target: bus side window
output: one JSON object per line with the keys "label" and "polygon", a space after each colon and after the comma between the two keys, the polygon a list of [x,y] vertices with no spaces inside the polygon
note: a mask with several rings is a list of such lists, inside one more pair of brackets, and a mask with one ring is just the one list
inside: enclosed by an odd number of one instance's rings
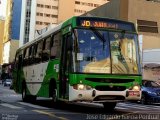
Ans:
{"label": "bus side window", "polygon": [[23,56],[24,54],[23,61],[23,66],[27,66],[28,64],[28,60],[29,48],[26,48],[24,51]]}
{"label": "bus side window", "polygon": [[28,61],[28,65],[31,65],[32,63],[32,56],[33,46],[30,46],[29,49]]}
{"label": "bus side window", "polygon": [[49,37],[45,39],[43,43],[43,47],[42,56],[42,61],[48,61],[49,60],[50,52],[50,43],[51,37]]}
{"label": "bus side window", "polygon": [[37,63],[41,62],[42,52],[43,45],[43,41],[40,41],[38,44],[35,58],[36,63]]}
{"label": "bus side window", "polygon": [[50,58],[52,59],[61,57],[60,56],[60,51],[61,47],[60,49],[61,45],[60,34],[60,32],[56,34],[55,34],[52,39],[51,44],[51,53]]}
{"label": "bus side window", "polygon": [[18,60],[19,54],[17,52],[15,59],[14,65],[15,69],[18,69],[18,65],[19,59]]}
{"label": "bus side window", "polygon": [[36,56],[37,48],[37,44],[34,44],[33,47],[32,57],[33,63],[34,65],[36,62]]}
{"label": "bus side window", "polygon": [[25,58],[26,50],[27,49],[23,50],[23,66],[25,66]]}

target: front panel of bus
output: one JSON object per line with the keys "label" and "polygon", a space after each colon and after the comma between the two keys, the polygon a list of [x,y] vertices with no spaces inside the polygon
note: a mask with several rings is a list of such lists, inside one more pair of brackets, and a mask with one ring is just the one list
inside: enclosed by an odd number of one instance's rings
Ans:
{"label": "front panel of bus", "polygon": [[117,29],[116,27],[118,24],[114,25],[113,23],[107,26],[107,25],[101,22],[100,27],[97,21],[93,23],[98,27],[93,26],[92,22],[88,20],[87,22],[85,21],[81,22],[81,26],[73,28],[72,39],[70,39],[72,44],[69,49],[70,53],[69,57],[69,67],[70,65],[68,77],[69,83],[69,101],[88,101],[101,102],[112,101],[135,100],[139,100],[141,96],[140,86],[141,82],[140,57],[139,59],[138,37],[136,33],[131,31]]}

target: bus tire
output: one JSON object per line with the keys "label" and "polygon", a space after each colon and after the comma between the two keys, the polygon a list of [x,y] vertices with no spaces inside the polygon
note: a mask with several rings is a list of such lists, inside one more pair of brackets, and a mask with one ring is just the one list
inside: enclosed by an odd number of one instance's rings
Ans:
{"label": "bus tire", "polygon": [[52,94],[52,102],[55,102],[53,103],[57,102],[57,89],[53,89]]}
{"label": "bus tire", "polygon": [[27,98],[29,102],[35,103],[37,98],[37,96],[35,95],[27,95]]}
{"label": "bus tire", "polygon": [[52,107],[56,107],[57,105],[57,94],[56,81],[53,79],[50,80],[49,89],[49,96],[50,96],[52,100],[51,101]]}
{"label": "bus tire", "polygon": [[23,84],[22,91],[22,101],[26,102],[28,99],[26,91],[26,88]]}
{"label": "bus tire", "polygon": [[37,96],[36,95],[32,95],[32,100],[34,103],[37,99]]}
{"label": "bus tire", "polygon": [[109,111],[107,112],[112,111],[113,111],[116,106],[117,103],[115,102],[107,102],[103,103],[103,104],[105,111]]}
{"label": "bus tire", "polygon": [[57,108],[58,106],[57,93],[57,89],[53,89],[52,92],[52,97],[51,95],[52,99],[52,103],[53,107]]}

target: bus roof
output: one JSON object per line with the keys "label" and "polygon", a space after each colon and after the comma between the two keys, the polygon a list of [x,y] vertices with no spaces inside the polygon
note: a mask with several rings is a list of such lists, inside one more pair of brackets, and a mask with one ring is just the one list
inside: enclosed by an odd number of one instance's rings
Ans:
{"label": "bus roof", "polygon": [[[126,21],[119,20],[110,18],[103,17],[99,17],[93,16],[92,17],[88,16],[73,16],[73,17],[63,22],[52,28],[44,33],[40,35],[30,42],[26,43],[26,44],[18,49],[18,51],[23,49],[30,45],[31,44],[37,42],[39,39],[44,38],[54,32],[58,31],[62,28],[66,26],[71,25],[74,27],[76,27],[78,25],[80,26],[81,23],[79,22],[82,20],[90,20],[96,22],[98,21],[106,23],[108,22],[108,24],[111,23],[111,25],[118,24],[116,25],[120,25],[119,29],[125,30],[126,29],[127,31],[128,27],[132,27],[128,30],[135,32],[136,32],[135,30],[134,23]],[[82,26],[85,27],[87,26]]]}

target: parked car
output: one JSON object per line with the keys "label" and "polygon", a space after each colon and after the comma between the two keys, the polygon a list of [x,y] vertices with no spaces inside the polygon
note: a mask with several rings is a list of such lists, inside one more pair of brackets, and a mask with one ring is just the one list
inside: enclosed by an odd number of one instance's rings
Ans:
{"label": "parked car", "polygon": [[143,80],[142,83],[142,94],[141,103],[144,104],[148,104],[160,102],[160,83],[159,85],[156,81],[148,80]]}
{"label": "parked car", "polygon": [[11,86],[12,82],[12,79],[5,79],[4,83],[3,81],[3,86]]}

